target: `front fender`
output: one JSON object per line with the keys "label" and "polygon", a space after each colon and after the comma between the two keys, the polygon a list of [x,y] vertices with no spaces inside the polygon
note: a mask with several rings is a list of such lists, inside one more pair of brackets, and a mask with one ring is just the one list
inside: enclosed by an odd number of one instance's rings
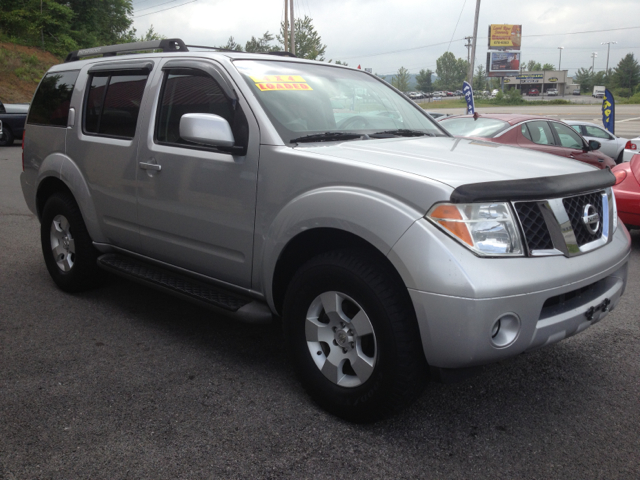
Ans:
{"label": "front fender", "polygon": [[288,243],[300,233],[317,228],[330,228],[345,231],[358,236],[369,243],[386,256],[398,240],[416,220],[422,217],[423,213],[385,194],[360,188],[344,186],[334,186],[312,190],[293,199],[284,206],[276,216],[264,236],[262,255],[261,288],[271,308],[275,310],[273,295],[273,277],[279,257]]}
{"label": "front fender", "polygon": [[38,191],[43,181],[49,177],[54,177],[59,179],[68,187],[75,199],[80,209],[84,221],[91,238],[95,242],[106,242],[107,240],[100,228],[98,222],[98,218],[89,188],[78,166],[70,158],[63,154],[59,153],[55,153],[46,157],[42,163],[39,169],[36,182],[36,191]]}

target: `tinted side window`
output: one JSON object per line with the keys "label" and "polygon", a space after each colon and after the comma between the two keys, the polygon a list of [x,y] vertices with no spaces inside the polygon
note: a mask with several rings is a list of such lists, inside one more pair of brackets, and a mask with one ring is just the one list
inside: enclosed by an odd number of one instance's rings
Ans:
{"label": "tinted side window", "polygon": [[180,120],[183,115],[189,113],[203,113],[219,115],[228,121],[232,129],[237,146],[245,146],[248,133],[246,119],[239,106],[234,106],[233,102],[226,97],[216,80],[204,72],[194,69],[174,69],[165,72],[164,84],[162,90],[157,119],[155,137],[157,142],[187,145],[194,145],[180,138],[179,131]]}
{"label": "tinted side window", "polygon": [[578,149],[582,149],[584,145],[582,140],[580,136],[572,129],[564,125],[554,122],[552,122],[553,127],[558,135],[562,146],[568,148]]}
{"label": "tinted side window", "polygon": [[91,76],[85,104],[84,119],[84,132],[102,135],[129,138],[134,136],[142,98],[148,75],[131,75],[102,74]]}
{"label": "tinted side window", "polygon": [[68,115],[71,97],[79,71],[68,72],[50,73],[45,76],[40,85],[34,97],[29,113],[27,123],[52,126],[65,127],[67,126]]}
{"label": "tinted side window", "polygon": [[554,145],[553,135],[551,131],[547,122],[543,121],[533,121],[526,124],[528,128],[529,134],[528,138],[533,142],[537,144],[544,145]]}

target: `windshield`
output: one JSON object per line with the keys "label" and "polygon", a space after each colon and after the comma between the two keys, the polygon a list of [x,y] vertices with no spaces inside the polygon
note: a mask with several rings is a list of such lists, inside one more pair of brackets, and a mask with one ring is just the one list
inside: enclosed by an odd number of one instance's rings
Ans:
{"label": "windshield", "polygon": [[[332,133],[323,137],[329,141],[362,139],[372,134],[412,136],[425,135],[447,136],[425,113],[422,109],[400,95],[383,82],[363,72],[329,66],[281,61],[238,60],[234,63],[256,96],[285,143],[302,140],[309,135],[309,141],[320,141],[318,134]],[[358,135],[341,135],[345,133]]]}
{"label": "windshield", "polygon": [[491,138],[501,131],[509,127],[509,123],[498,119],[484,118],[480,117],[474,120],[474,117],[455,117],[440,120],[440,124],[452,134],[456,136],[471,136],[487,138]]}

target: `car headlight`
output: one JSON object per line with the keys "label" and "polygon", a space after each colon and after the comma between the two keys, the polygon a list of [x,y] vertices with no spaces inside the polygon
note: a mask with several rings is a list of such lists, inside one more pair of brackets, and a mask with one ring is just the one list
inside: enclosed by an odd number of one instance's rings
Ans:
{"label": "car headlight", "polygon": [[524,255],[521,239],[509,204],[502,202],[486,202],[484,203],[456,204],[444,203],[434,205],[425,217],[479,256],[520,256]]}

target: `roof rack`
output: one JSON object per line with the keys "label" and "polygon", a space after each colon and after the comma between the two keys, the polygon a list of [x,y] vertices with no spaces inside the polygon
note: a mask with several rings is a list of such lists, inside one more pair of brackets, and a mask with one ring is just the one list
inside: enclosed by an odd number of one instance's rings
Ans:
{"label": "roof rack", "polygon": [[253,53],[266,54],[278,56],[289,57],[297,58],[297,56],[290,52],[286,51],[257,52],[248,52],[236,50],[227,49],[222,47],[216,47],[196,45],[186,45],[186,47],[206,49],[219,51],[224,52],[242,53],[246,53],[250,54]]}
{"label": "roof rack", "polygon": [[152,41],[130,43],[115,45],[83,49],[75,51],[69,53],[65,59],[65,63],[79,60],[83,57],[96,56],[115,56],[121,53],[146,50],[161,50],[164,52],[189,52],[188,48],[182,40],[177,39],[168,39]]}

